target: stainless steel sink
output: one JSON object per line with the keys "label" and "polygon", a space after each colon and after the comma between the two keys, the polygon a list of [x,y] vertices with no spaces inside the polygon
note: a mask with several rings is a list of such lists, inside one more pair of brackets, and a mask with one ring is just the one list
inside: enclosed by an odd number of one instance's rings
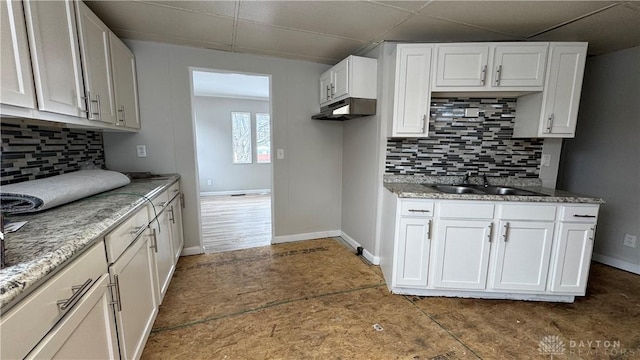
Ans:
{"label": "stainless steel sink", "polygon": [[483,187],[482,189],[485,193],[493,195],[507,195],[528,196],[545,196],[539,193],[517,188],[498,186],[489,186],[487,187]]}
{"label": "stainless steel sink", "polygon": [[446,193],[455,194],[484,194],[486,193],[474,186],[462,185],[432,185],[432,187],[439,191]]}

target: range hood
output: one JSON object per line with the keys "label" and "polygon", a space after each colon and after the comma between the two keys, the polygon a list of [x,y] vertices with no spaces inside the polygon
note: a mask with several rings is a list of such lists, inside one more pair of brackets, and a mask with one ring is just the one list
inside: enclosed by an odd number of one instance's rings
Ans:
{"label": "range hood", "polygon": [[376,99],[354,98],[347,98],[322,107],[320,113],[312,116],[312,119],[321,120],[325,120],[342,121],[365,116],[375,115],[376,109]]}

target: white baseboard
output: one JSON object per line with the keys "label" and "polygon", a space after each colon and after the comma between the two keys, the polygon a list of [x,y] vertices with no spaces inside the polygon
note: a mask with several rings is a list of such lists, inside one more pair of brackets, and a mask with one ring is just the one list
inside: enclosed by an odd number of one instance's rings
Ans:
{"label": "white baseboard", "polygon": [[[346,243],[350,245],[354,250],[361,246],[360,244],[347,234],[345,232],[341,231],[340,230],[340,235]],[[363,249],[363,255],[368,261],[374,265],[379,265],[380,263],[380,258],[370,253],[367,249]]]}
{"label": "white baseboard", "polygon": [[278,236],[274,237],[272,244],[277,244],[298,241],[309,240],[323,238],[340,236],[340,230],[330,230],[330,231],[296,234],[292,235]]}
{"label": "white baseboard", "polygon": [[199,246],[195,246],[193,247],[183,248],[183,249],[180,256],[187,256],[203,254],[204,253],[203,249]]}
{"label": "white baseboard", "polygon": [[636,264],[623,260],[613,257],[595,253],[593,253],[592,258],[595,261],[601,263],[620,269],[640,275],[640,264]]}
{"label": "white baseboard", "polygon": [[228,195],[249,194],[270,194],[271,190],[269,189],[258,189],[254,190],[242,190],[222,191],[204,192],[200,192],[200,196],[215,196]]}

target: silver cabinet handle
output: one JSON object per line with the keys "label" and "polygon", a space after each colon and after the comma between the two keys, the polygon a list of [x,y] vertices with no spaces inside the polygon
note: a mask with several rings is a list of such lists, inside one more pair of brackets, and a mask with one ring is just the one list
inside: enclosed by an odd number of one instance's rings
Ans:
{"label": "silver cabinet handle", "polygon": [[133,235],[134,238],[136,238],[146,229],[147,225],[141,225],[137,227],[134,227],[134,229],[130,231],[130,234]]}
{"label": "silver cabinet handle", "polygon": [[101,111],[101,103],[100,99],[99,94],[96,94],[97,108],[98,114],[97,112],[98,118],[98,120],[102,120]]}
{"label": "silver cabinet handle", "polygon": [[326,95],[327,100],[331,99],[330,88],[327,84],[326,91],[327,97]]}
{"label": "silver cabinet handle", "polygon": [[169,220],[173,223],[171,224],[175,224],[175,218],[174,213],[173,206],[174,205],[170,206],[169,213],[170,215]]}
{"label": "silver cabinet handle", "polygon": [[114,281],[113,283],[109,283],[107,286],[113,289],[114,289],[115,295],[115,300],[109,303],[111,305],[117,305],[117,309],[120,313],[122,311],[122,307],[120,291],[119,286],[119,279],[118,274],[114,275]]}
{"label": "silver cabinet handle", "polygon": [[492,239],[493,223],[491,223],[489,225],[488,240],[489,242],[493,241],[490,239]]}
{"label": "silver cabinet handle", "polygon": [[498,65],[497,69],[496,67],[496,72],[495,77],[494,86],[499,86],[501,78],[501,75],[502,65]]}
{"label": "silver cabinet handle", "polygon": [[503,235],[504,242],[507,242],[509,226],[509,222],[506,222],[504,226],[504,230]]}
{"label": "silver cabinet handle", "polygon": [[428,115],[424,114],[423,113],[422,120],[421,132],[424,132],[427,120],[427,116]]}
{"label": "silver cabinet handle", "polygon": [[157,237],[156,233],[156,229],[152,229],[152,233],[149,235],[152,239],[153,241],[151,246],[150,244],[150,248],[154,249],[155,253],[159,252],[158,251]]}
{"label": "silver cabinet handle", "polygon": [[430,219],[427,224],[427,240],[431,240],[431,228],[432,220]]}
{"label": "silver cabinet handle", "polygon": [[164,208],[165,207],[168,205],[170,201],[165,201],[165,202],[159,205],[159,206]]}
{"label": "silver cabinet handle", "polygon": [[481,86],[484,86],[486,81],[486,75],[487,65],[485,65],[482,67],[481,74],[481,80],[480,82]]}
{"label": "silver cabinet handle", "polygon": [[332,82],[331,87],[331,93],[332,99],[335,94],[335,86]]}
{"label": "silver cabinet handle", "polygon": [[122,122],[124,126],[126,122],[126,113],[124,105],[122,105]]}
{"label": "silver cabinet handle", "polygon": [[595,235],[596,225],[595,225],[590,229],[591,231],[591,235],[589,239],[593,241],[595,237]]}
{"label": "silver cabinet handle", "polygon": [[86,292],[92,283],[92,278],[88,278],[82,285],[72,286],[72,295],[70,298],[57,301],[56,303],[60,312],[65,311],[74,305]]}
{"label": "silver cabinet handle", "polygon": [[125,112],[124,105],[123,105],[116,111],[121,114],[121,118],[117,119],[116,121],[116,125],[120,125],[120,123],[124,124],[125,122]]}
{"label": "silver cabinet handle", "polygon": [[424,213],[428,213],[431,211],[429,210],[414,209],[410,209],[407,211],[412,212]]}
{"label": "silver cabinet handle", "polygon": [[180,195],[180,202],[181,208],[185,208],[185,204],[184,195],[182,192]]}
{"label": "silver cabinet handle", "polygon": [[548,118],[546,132],[549,133],[553,132],[552,131],[552,128],[554,119],[554,115],[553,113],[548,116]]}
{"label": "silver cabinet handle", "polygon": [[596,218],[596,216],[594,215],[586,215],[578,214],[574,214],[573,217],[584,218]]}

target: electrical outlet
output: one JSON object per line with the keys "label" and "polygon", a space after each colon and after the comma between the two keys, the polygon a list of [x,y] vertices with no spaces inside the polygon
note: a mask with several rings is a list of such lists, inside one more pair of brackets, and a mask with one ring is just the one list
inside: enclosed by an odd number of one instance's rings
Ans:
{"label": "electrical outlet", "polygon": [[635,248],[636,247],[637,237],[636,235],[626,234],[625,232],[624,237],[623,245],[626,246],[633,248]]}
{"label": "electrical outlet", "polygon": [[543,154],[542,157],[541,162],[542,166],[550,166],[551,156],[550,154]]}
{"label": "electrical outlet", "polygon": [[147,157],[146,146],[144,145],[136,145],[136,149],[137,157],[141,158],[143,157]]}
{"label": "electrical outlet", "polygon": [[212,180],[210,179],[207,180],[207,185],[210,186],[212,185]]}
{"label": "electrical outlet", "polygon": [[277,159],[284,159],[284,149],[277,149]]}

